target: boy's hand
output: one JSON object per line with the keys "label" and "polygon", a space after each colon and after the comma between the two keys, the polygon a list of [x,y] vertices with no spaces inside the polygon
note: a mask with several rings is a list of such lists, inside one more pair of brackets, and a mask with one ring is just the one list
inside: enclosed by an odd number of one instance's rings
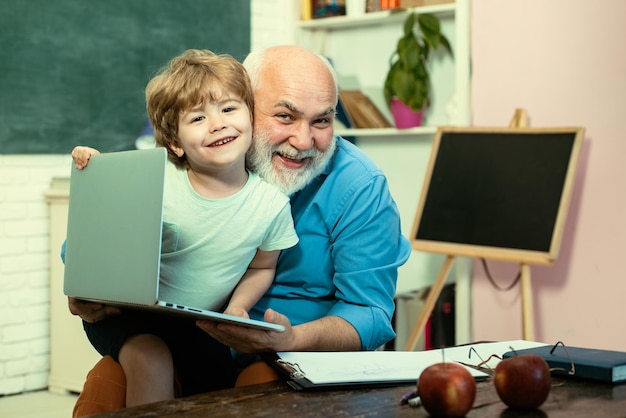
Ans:
{"label": "boy's hand", "polygon": [[248,312],[244,309],[240,307],[234,306],[228,306],[224,313],[230,315],[239,317],[247,319],[249,319],[249,317]]}
{"label": "boy's hand", "polygon": [[73,149],[71,155],[75,164],[76,168],[80,170],[86,167],[92,155],[95,155],[100,153],[99,151],[93,148],[84,146],[78,146]]}

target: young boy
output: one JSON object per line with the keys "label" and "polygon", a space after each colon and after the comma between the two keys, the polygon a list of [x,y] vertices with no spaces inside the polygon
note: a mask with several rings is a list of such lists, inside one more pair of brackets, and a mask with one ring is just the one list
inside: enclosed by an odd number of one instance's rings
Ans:
{"label": "young boy", "polygon": [[[297,243],[288,198],[277,189],[246,170],[245,155],[252,141],[253,96],[248,76],[241,64],[228,55],[218,55],[206,50],[188,50],[176,58],[148,83],[146,90],[147,114],[154,129],[156,144],[167,148],[169,161],[166,173],[160,285],[159,292],[163,298],[206,309],[218,310],[226,306],[225,313],[244,317],[271,284],[280,250],[291,247]],[[172,399],[175,395],[173,385],[175,369],[183,381],[182,395],[189,395],[230,386],[234,383],[235,375],[229,348],[213,340],[190,320],[126,310],[120,314],[95,323],[83,323],[91,344],[103,355],[108,354],[121,363],[127,378],[127,406]],[[78,169],[87,167],[89,158],[99,151],[88,147],[76,147],[71,154]]]}

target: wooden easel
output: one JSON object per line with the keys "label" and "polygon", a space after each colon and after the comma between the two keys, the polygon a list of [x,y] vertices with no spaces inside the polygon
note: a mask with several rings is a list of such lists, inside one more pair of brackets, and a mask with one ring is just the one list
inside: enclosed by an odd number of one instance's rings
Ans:
{"label": "wooden easel", "polygon": [[434,308],[436,302],[441,292],[451,269],[454,260],[454,256],[448,255],[445,260],[441,269],[437,277],[430,290],[418,317],[417,321],[412,330],[411,334],[404,347],[404,351],[414,351],[419,339],[423,332],[426,324]]}
{"label": "wooden easel", "polygon": [[[534,341],[535,337],[533,311],[532,296],[530,266],[526,263],[520,263],[520,279],[521,293],[523,338],[526,340]],[[525,109],[518,108],[515,112],[514,116],[509,125],[510,128],[520,128],[528,126],[528,121],[527,114]]]}
{"label": "wooden easel", "polygon": [[[421,311],[404,348],[405,351],[414,351],[419,339],[423,333],[426,324],[432,312],[442,290],[451,269],[454,259],[454,255],[447,255],[442,267],[428,294]],[[534,325],[530,271],[530,266],[526,263],[522,262],[520,265],[520,279],[522,310],[522,317],[523,339],[533,341],[535,337],[534,329]],[[509,126],[513,128],[527,127],[528,125],[526,109],[517,108]]]}

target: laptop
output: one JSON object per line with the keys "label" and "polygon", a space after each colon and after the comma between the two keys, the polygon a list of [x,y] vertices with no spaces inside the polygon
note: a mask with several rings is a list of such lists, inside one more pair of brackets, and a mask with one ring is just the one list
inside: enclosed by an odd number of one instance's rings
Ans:
{"label": "laptop", "polygon": [[255,320],[247,319],[185,305],[175,301],[164,301],[159,299],[159,280],[165,171],[168,156],[164,147],[154,149],[127,151],[93,155],[87,168],[78,171],[72,163],[68,217],[64,279],[64,293],[68,296],[118,306],[150,310],[239,325],[262,330],[285,331],[283,326]]}

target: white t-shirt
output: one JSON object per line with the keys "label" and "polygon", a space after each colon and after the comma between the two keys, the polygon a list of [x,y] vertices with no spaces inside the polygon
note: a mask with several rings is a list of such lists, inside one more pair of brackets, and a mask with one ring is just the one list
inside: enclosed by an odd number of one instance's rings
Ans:
{"label": "white t-shirt", "polygon": [[198,308],[218,310],[224,306],[233,290],[243,275],[258,249],[266,251],[280,250],[294,246],[298,241],[293,222],[288,198],[277,188],[264,181],[254,173],[249,172],[249,178],[244,187],[234,195],[220,199],[207,199],[196,193],[189,181],[186,170],[177,168],[173,163],[168,162],[165,179],[164,213],[159,300],[172,301]]}

